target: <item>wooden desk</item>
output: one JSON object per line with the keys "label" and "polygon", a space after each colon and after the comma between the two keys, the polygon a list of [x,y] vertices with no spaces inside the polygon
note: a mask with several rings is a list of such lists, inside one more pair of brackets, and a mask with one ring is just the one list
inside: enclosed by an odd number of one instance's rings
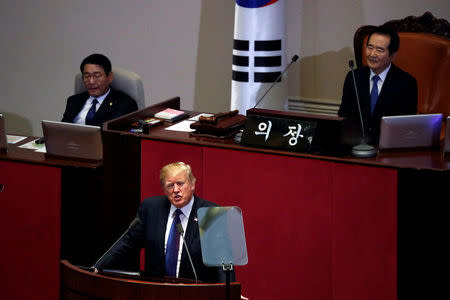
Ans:
{"label": "wooden desk", "polygon": [[[194,137],[184,133],[164,130],[169,124],[150,129],[149,135],[127,133],[127,121],[125,117],[107,124],[104,133],[105,144],[114,144],[116,153],[110,153],[110,161],[105,160],[105,168],[119,157],[127,157],[126,163],[140,172],[122,174],[113,171],[110,175],[130,187],[126,198],[112,185],[110,196],[120,196],[113,201],[123,204],[122,212],[129,212],[127,223],[132,220],[142,199],[162,193],[159,183],[159,170],[165,164],[176,161],[183,161],[190,164],[197,179],[196,193],[203,198],[221,205],[236,205],[242,208],[246,233],[249,262],[247,266],[237,268],[237,278],[242,284],[243,294],[253,299],[408,299],[421,294],[426,295],[434,291],[445,292],[446,285],[439,285],[439,266],[446,257],[449,249],[444,238],[448,227],[446,192],[450,177],[450,162],[442,159],[440,151],[414,151],[398,153],[385,153],[370,159],[358,159],[350,157],[335,157],[244,147],[229,140],[220,140]],[[141,118],[153,110],[150,108],[130,115],[131,119]],[[171,107],[180,108],[175,98]]]}
{"label": "wooden desk", "polygon": [[101,197],[101,185],[97,187],[102,173],[101,163],[90,163],[71,160],[50,158],[41,153],[37,153],[32,150],[17,147],[34,139],[30,137],[16,145],[8,144],[8,153],[0,152],[0,189],[0,235],[2,239],[2,247],[0,253],[0,281],[1,299],[59,299],[59,284],[60,280],[59,261],[62,257],[72,258],[80,264],[99,256],[96,250],[95,235],[98,234],[93,223],[94,218],[88,215],[94,210],[85,212],[86,206],[92,207],[92,197],[82,197],[83,191],[90,190],[94,197]]}
{"label": "wooden desk", "polygon": [[[172,283],[157,282],[145,281],[137,279],[131,279],[94,274],[80,269],[72,265],[66,261],[61,261],[61,276],[62,280],[61,299],[76,299],[80,300],[99,299],[119,300],[120,299],[149,300],[151,299],[160,300],[166,299],[171,300],[187,300],[191,299],[200,300],[207,300],[211,299],[220,300],[227,300],[225,284],[194,284]],[[229,291],[230,295],[229,300],[236,300],[240,299],[240,287],[239,283],[231,283]]]}

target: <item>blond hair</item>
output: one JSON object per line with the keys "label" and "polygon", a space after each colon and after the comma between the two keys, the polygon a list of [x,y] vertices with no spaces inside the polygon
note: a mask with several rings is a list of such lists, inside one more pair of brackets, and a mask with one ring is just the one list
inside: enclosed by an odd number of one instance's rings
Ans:
{"label": "blond hair", "polygon": [[166,165],[161,169],[160,174],[160,182],[163,187],[164,187],[166,177],[177,170],[182,170],[186,171],[186,173],[188,180],[190,184],[194,184],[196,180],[189,165],[183,162],[174,162],[176,163],[171,163]]}

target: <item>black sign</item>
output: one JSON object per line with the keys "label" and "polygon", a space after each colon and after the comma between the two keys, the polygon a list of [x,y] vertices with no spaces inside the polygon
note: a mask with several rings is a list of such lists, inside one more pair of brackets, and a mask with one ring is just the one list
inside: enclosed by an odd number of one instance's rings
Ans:
{"label": "black sign", "polygon": [[299,152],[311,152],[313,149],[313,143],[317,125],[317,121],[313,119],[307,120],[283,118],[271,116],[259,115],[247,115],[246,123],[242,138],[242,144],[246,145],[281,149]]}

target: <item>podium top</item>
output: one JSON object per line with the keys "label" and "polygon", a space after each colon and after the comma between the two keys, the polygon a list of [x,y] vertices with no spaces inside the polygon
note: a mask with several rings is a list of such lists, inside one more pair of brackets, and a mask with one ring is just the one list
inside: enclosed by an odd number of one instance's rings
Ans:
{"label": "podium top", "polygon": [[[108,299],[135,299],[137,295],[145,295],[150,299],[175,299],[173,300],[205,299],[226,300],[226,285],[222,283],[209,284],[203,283],[172,283],[150,282],[141,280],[109,276],[89,272],[81,269],[71,264],[65,260],[61,260],[61,299],[72,299],[74,292],[80,297],[76,299],[86,300],[95,298]],[[234,282],[229,285],[230,291],[230,299],[240,299],[241,290],[241,286],[239,282]]]}

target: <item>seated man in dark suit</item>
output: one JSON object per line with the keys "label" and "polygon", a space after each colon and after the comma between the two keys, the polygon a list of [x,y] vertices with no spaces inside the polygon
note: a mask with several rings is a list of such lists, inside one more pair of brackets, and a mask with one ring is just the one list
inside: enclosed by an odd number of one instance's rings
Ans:
{"label": "seated man in dark suit", "polygon": [[[197,216],[197,208],[216,206],[216,204],[204,200],[194,195],[195,185],[196,180],[189,165],[182,162],[178,162],[164,166],[160,173],[160,182],[166,195],[153,197],[143,200],[137,214],[139,220],[119,241],[113,248],[106,253],[94,267],[98,270],[120,268],[122,262],[129,255],[134,253],[141,248],[145,248],[145,271],[155,276],[166,276],[195,279],[188,257],[176,230],[176,224],[181,223],[185,233],[184,238],[192,259],[199,280],[203,282],[225,282],[225,273],[221,268],[207,267],[203,264]],[[234,279],[233,273],[230,280]]]}
{"label": "seated man in dark suit", "polygon": [[[395,66],[391,61],[394,59],[399,48],[399,37],[396,31],[384,26],[378,26],[368,38],[366,46],[366,58],[368,66],[361,67],[355,70],[355,77],[361,108],[361,112],[366,133],[373,142],[378,143],[381,118],[385,116],[415,114],[417,113],[417,83],[415,78],[411,75]],[[347,75],[344,83],[342,101],[338,113],[339,116],[347,118],[355,122],[360,127],[360,119],[354,85],[351,73],[350,71]]]}
{"label": "seated man in dark suit", "polygon": [[62,120],[64,122],[100,126],[107,121],[137,110],[137,105],[135,101],[123,92],[112,89],[110,85],[114,78],[113,72],[111,70],[111,62],[107,57],[101,54],[92,54],[84,59],[80,65],[80,69],[87,92],[74,95],[68,98],[66,108]]}

